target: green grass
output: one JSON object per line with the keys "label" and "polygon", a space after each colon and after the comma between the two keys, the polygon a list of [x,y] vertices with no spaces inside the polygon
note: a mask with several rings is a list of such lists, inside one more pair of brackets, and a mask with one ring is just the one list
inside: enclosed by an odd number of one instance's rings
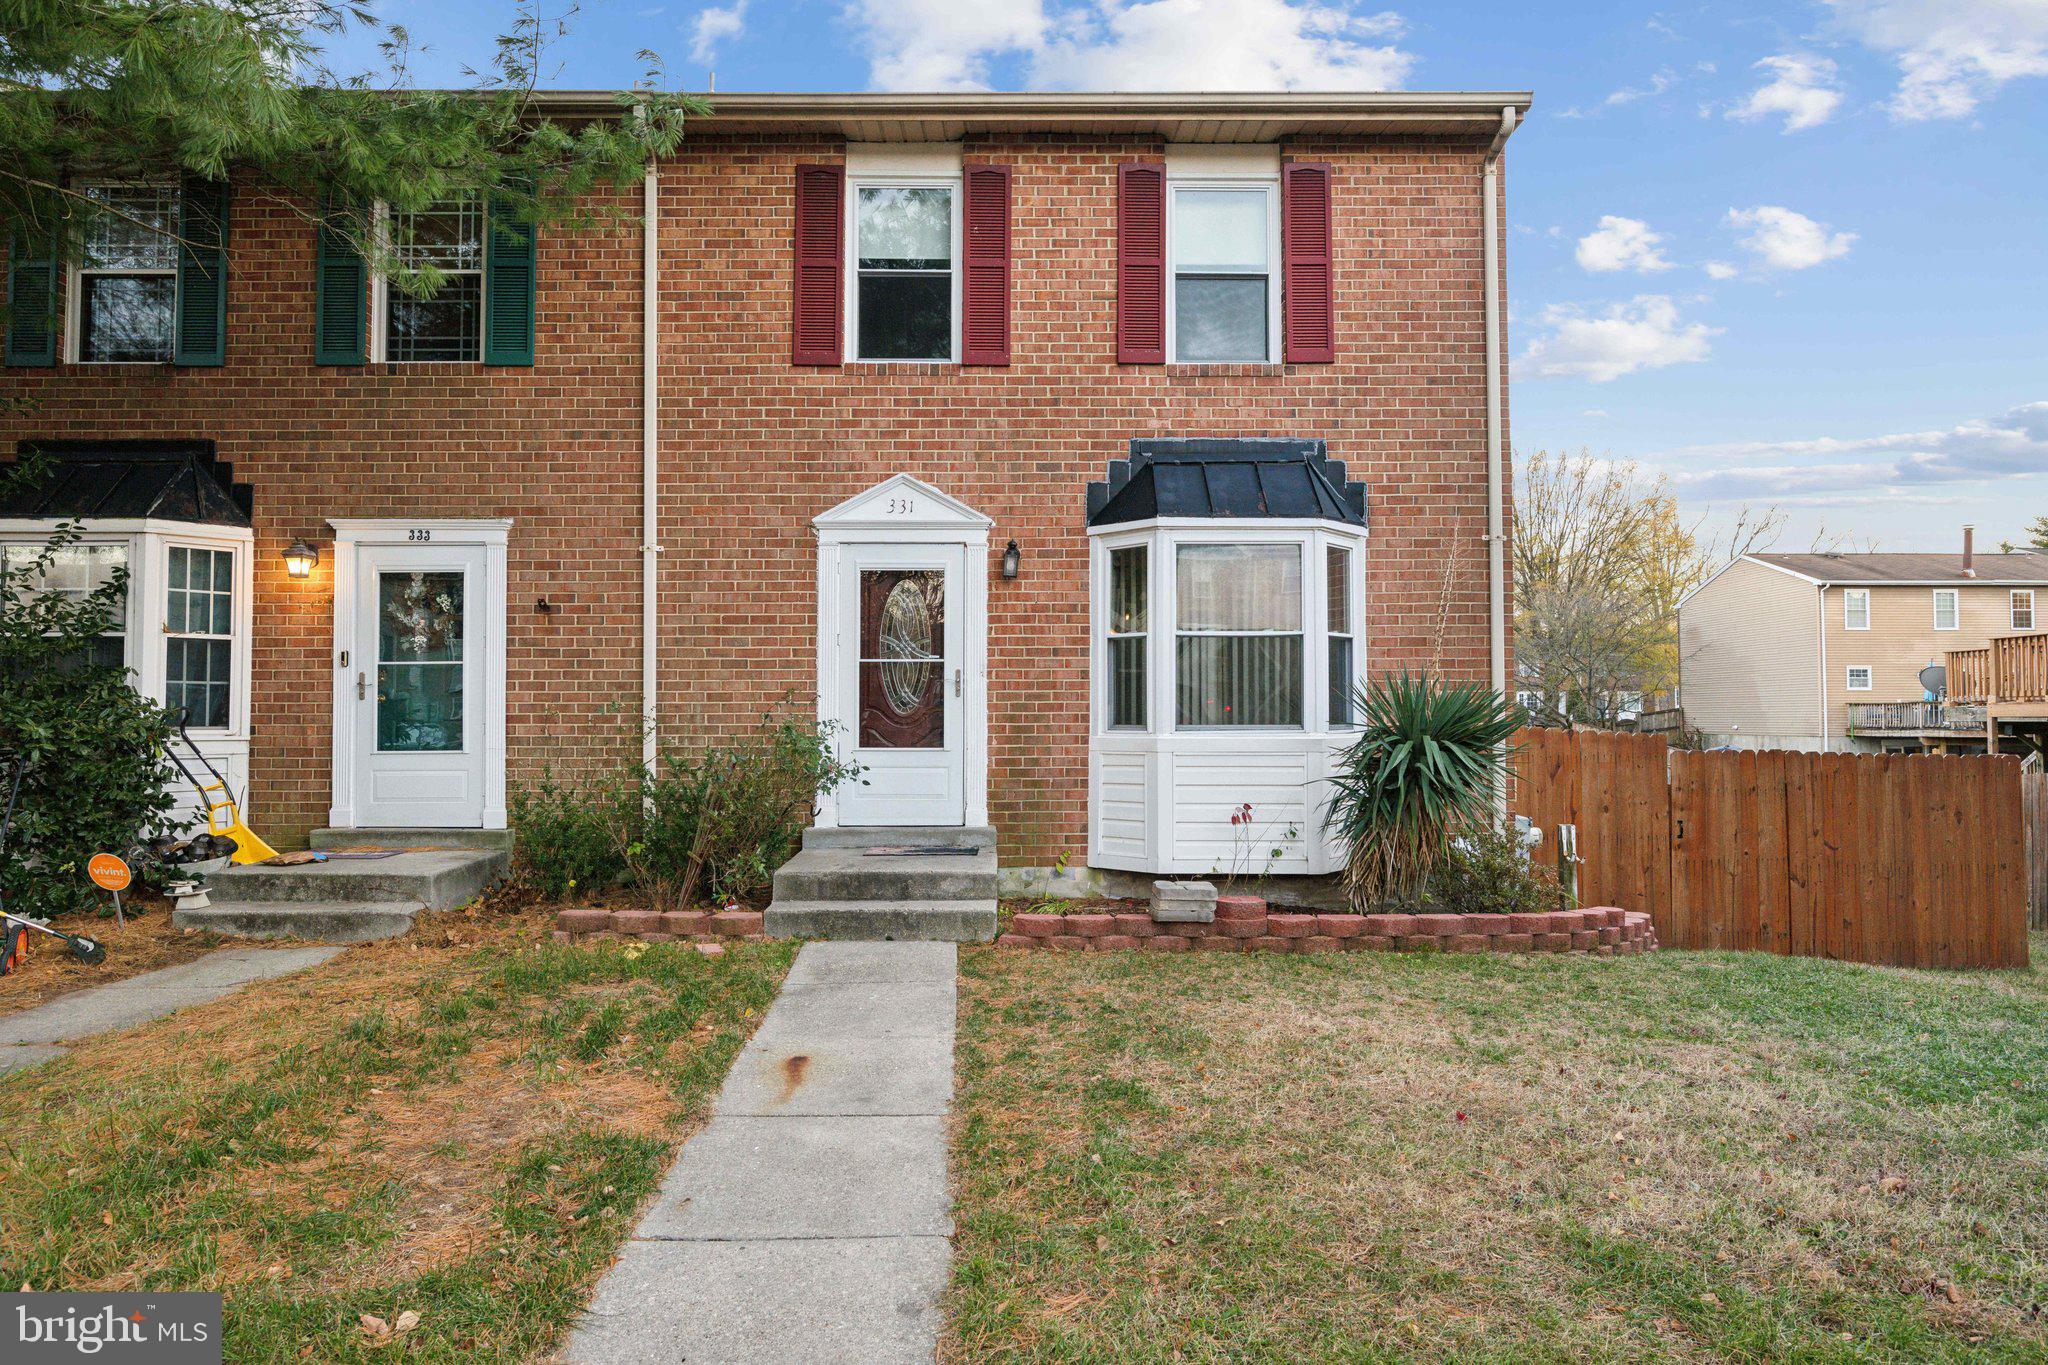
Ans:
{"label": "green grass", "polygon": [[[81,1047],[51,1067],[0,1079],[0,1282],[44,1289],[218,1290],[226,1294],[225,1353],[230,1361],[516,1361],[547,1350],[578,1311],[737,1052],[771,1001],[794,951],[790,944],[740,945],[710,959],[683,945],[573,947],[504,932],[444,950],[405,942],[356,950],[324,968]],[[403,1337],[366,1334],[363,1313],[394,1323],[408,1308],[422,1317]]]}
{"label": "green grass", "polygon": [[975,1361],[2044,1360],[2048,1350],[2048,972],[1917,973],[1761,956],[1667,953],[1603,960],[1535,956],[1022,954],[997,950],[964,957],[955,1176],[960,1196],[948,1352]]}

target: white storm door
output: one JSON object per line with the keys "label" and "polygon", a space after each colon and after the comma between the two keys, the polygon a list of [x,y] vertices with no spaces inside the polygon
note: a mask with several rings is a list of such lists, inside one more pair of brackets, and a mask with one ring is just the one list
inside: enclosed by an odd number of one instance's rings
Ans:
{"label": "white storm door", "polygon": [[365,545],[358,548],[352,688],[356,823],[363,827],[481,828],[486,795],[484,660],[486,656],[486,547],[479,545]]}
{"label": "white storm door", "polygon": [[965,823],[964,669],[965,547],[958,545],[849,545],[840,556],[839,713],[847,730],[841,745],[866,771],[837,790],[838,820],[846,826],[959,826]]}

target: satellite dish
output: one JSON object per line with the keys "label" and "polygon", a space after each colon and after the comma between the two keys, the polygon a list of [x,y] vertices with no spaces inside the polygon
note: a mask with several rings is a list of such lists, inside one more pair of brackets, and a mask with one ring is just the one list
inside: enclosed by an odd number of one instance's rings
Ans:
{"label": "satellite dish", "polygon": [[1946,696],[1946,669],[1944,665],[1931,664],[1919,671],[1918,678],[1926,692],[1936,697]]}

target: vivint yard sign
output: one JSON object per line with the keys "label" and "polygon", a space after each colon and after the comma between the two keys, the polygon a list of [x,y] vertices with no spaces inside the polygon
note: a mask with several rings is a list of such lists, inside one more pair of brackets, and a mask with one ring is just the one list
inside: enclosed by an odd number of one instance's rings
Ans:
{"label": "vivint yard sign", "polygon": [[43,1365],[87,1359],[114,1365],[221,1365],[222,1295],[195,1292],[159,1294],[123,1293],[101,1294],[25,1293],[8,1296],[12,1302],[0,1322],[0,1357],[10,1365]]}

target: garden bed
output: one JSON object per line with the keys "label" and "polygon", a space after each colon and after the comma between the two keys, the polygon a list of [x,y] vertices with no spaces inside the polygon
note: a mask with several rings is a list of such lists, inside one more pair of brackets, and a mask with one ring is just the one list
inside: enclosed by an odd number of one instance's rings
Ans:
{"label": "garden bed", "polygon": [[998,947],[1071,951],[1270,951],[1308,953],[1354,950],[1530,953],[1551,952],[1609,956],[1653,951],[1658,944],[1649,914],[1610,907],[1514,914],[1395,914],[1309,913],[1273,910],[1258,896],[1220,896],[1212,923],[1160,922],[1141,906],[1127,902],[1123,909],[1061,914],[1019,911],[996,941]]}

